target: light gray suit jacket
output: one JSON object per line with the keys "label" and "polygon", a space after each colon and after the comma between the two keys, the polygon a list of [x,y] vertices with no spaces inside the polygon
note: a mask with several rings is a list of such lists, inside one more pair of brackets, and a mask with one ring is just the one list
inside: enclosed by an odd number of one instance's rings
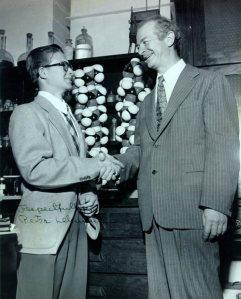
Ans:
{"label": "light gray suit jacket", "polygon": [[9,134],[14,157],[21,174],[24,180],[23,189],[23,195],[15,217],[15,222],[20,231],[19,238],[19,242],[22,247],[22,252],[40,254],[55,254],[64,237],[70,224],[76,209],[77,195],[77,186],[82,186],[78,183],[93,179],[96,175],[89,166],[88,161],[80,158],[85,156],[85,147],[84,142],[80,137],[78,141],[81,153],[78,157],[75,146],[64,120],[60,113],[49,101],[42,97],[38,96],[32,103],[20,105],[16,108],[11,116],[9,128]]}
{"label": "light gray suit jacket", "polygon": [[153,217],[160,226],[168,228],[202,228],[202,207],[208,207],[226,214],[230,214],[231,205],[234,197],[237,185],[239,168],[239,128],[236,101],[225,77],[217,73],[198,69],[187,64],[175,86],[162,120],[159,132],[157,133],[156,124],[155,97],[153,91],[146,97],[138,114],[135,137],[135,144],[124,154],[116,157],[125,164],[126,168],[122,175],[122,180],[127,179],[139,169],[137,185],[138,189],[140,212],[144,231],[150,230]]}

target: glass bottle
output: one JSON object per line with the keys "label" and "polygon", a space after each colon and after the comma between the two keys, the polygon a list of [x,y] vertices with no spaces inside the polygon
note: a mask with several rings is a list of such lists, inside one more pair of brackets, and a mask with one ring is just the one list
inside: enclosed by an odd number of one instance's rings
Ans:
{"label": "glass bottle", "polygon": [[26,52],[23,53],[19,56],[18,61],[18,65],[21,61],[22,62],[26,61],[26,59],[30,51],[32,50],[33,46],[33,40],[32,33],[27,33],[26,36]]}
{"label": "glass bottle", "polygon": [[109,94],[107,97],[107,104],[106,102],[108,118],[107,122],[107,126],[109,130],[109,142],[116,141],[116,128],[121,122],[119,117],[116,112],[115,106],[116,102],[116,96],[111,90]]}
{"label": "glass bottle", "polygon": [[116,102],[116,94],[115,96],[111,90],[108,96],[107,95],[107,100],[105,101],[107,101],[106,105],[107,105],[108,114],[116,114],[115,106]]}
{"label": "glass bottle", "polygon": [[68,60],[72,60],[73,58],[73,52],[72,39],[66,39],[65,44],[65,46],[63,50],[64,50],[64,53],[67,59]]}
{"label": "glass bottle", "polygon": [[109,140],[112,141],[116,141],[116,135],[117,121],[118,121],[116,116],[112,115],[111,120],[109,131]]}
{"label": "glass bottle", "polygon": [[54,44],[54,32],[50,31],[48,33],[48,45]]}
{"label": "glass bottle", "polygon": [[14,64],[14,60],[11,54],[7,51],[6,50],[6,39],[5,30],[1,29],[0,32],[0,65],[1,69],[3,67],[13,66]]}
{"label": "glass bottle", "polygon": [[75,59],[88,58],[93,56],[93,43],[92,38],[87,32],[87,30],[84,26],[81,30],[81,34],[80,34],[76,37],[75,44]]}

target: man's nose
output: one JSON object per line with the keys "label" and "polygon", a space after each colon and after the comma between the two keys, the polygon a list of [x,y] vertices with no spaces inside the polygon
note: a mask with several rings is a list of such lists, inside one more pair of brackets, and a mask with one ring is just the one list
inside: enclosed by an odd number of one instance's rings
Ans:
{"label": "man's nose", "polygon": [[145,49],[144,45],[140,44],[139,46],[138,44],[137,51],[139,53],[137,54],[142,55]]}

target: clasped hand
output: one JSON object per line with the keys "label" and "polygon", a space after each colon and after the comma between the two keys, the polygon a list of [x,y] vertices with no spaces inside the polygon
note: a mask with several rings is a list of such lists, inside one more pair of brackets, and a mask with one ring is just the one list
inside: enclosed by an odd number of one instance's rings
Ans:
{"label": "clasped hand", "polygon": [[99,204],[98,199],[96,194],[92,192],[85,192],[87,193],[80,194],[79,197],[78,207],[84,216],[89,217],[93,216],[94,214],[98,213],[99,208]]}
{"label": "clasped hand", "polygon": [[99,161],[100,171],[99,176],[102,180],[102,183],[103,185],[107,183],[108,181],[113,180],[115,181],[118,180],[118,177],[122,168],[124,168],[124,165],[119,161],[113,157],[107,154],[105,154],[102,152],[98,155]]}

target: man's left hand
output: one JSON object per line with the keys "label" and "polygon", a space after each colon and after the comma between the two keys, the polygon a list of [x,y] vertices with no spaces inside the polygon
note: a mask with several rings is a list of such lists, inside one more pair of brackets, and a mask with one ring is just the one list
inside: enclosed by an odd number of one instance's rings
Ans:
{"label": "man's left hand", "polygon": [[99,202],[96,194],[92,192],[88,192],[79,195],[79,200],[78,207],[84,216],[89,217],[90,217],[96,213],[98,212]]}
{"label": "man's left hand", "polygon": [[223,234],[224,234],[227,229],[227,224],[228,220],[226,215],[217,211],[212,209],[206,208],[203,212],[203,224],[204,228],[203,233],[203,239],[206,241],[211,240]]}

